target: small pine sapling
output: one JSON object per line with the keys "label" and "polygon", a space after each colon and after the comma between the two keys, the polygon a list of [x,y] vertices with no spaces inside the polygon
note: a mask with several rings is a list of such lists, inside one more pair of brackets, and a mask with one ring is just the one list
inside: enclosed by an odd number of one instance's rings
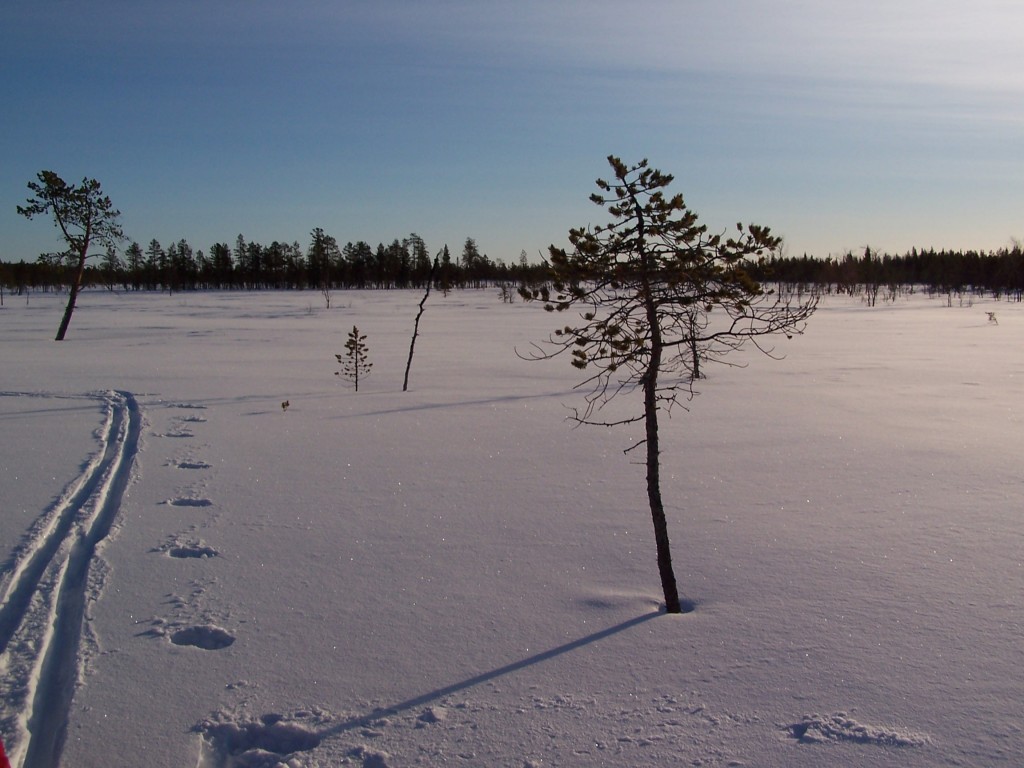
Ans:
{"label": "small pine sapling", "polygon": [[353,382],[355,391],[359,390],[360,379],[368,376],[373,364],[368,361],[368,349],[365,343],[366,335],[360,334],[357,327],[353,326],[345,345],[346,353],[335,355],[338,362],[342,367],[342,371],[336,371],[334,375],[343,376]]}

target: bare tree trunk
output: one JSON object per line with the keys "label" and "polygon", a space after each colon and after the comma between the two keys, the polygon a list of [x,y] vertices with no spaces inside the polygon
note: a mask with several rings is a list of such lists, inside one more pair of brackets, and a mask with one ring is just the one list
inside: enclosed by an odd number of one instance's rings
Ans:
{"label": "bare tree trunk", "polygon": [[409,375],[413,358],[415,345],[418,335],[418,329],[421,317],[425,310],[425,304],[430,294],[436,271],[438,268],[438,259],[435,258],[427,279],[427,283],[425,292],[419,304],[419,308],[415,320],[405,372],[402,391],[404,392],[408,390]]}

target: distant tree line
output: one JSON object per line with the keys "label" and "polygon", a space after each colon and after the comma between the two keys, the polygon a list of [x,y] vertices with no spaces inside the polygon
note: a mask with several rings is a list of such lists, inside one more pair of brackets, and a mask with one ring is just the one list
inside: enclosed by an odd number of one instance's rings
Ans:
{"label": "distant tree line", "polygon": [[[274,242],[266,245],[237,236],[234,243],[215,243],[207,250],[195,249],[184,239],[164,245],[154,239],[144,246],[134,240],[120,253],[112,246],[85,270],[83,286],[129,291],[159,291],[312,289],[327,292],[333,289],[423,288],[429,279],[441,290],[541,280],[544,267],[529,263],[524,250],[515,264],[490,259],[470,236],[465,239],[461,253],[451,254],[447,245],[432,256],[424,240],[417,233],[374,248],[364,241],[350,242],[342,246],[321,228],[315,228],[305,249],[299,242]],[[15,292],[68,286],[73,270],[67,254],[43,254],[36,262],[0,263],[0,284]]]}
{"label": "distant tree line", "polygon": [[1024,294],[1024,252],[1020,243],[1015,242],[1012,247],[991,252],[915,250],[901,256],[878,253],[867,247],[859,257],[851,252],[840,258],[786,257],[775,255],[750,267],[751,274],[759,281],[780,283],[797,290],[802,288],[828,294],[841,293],[864,296],[868,304],[874,304],[880,295],[884,299],[894,297],[908,287],[920,287],[929,292],[951,295],[976,294],[1021,301]]}
{"label": "distant tree line", "polygon": [[[548,262],[530,263],[524,250],[515,264],[491,259],[467,236],[460,253],[452,254],[446,245],[433,256],[422,238],[415,234],[373,247],[363,240],[341,245],[321,228],[312,230],[308,246],[276,241],[266,245],[238,236],[233,244],[216,243],[207,250],[195,249],[184,239],[165,245],[154,239],[144,247],[134,240],[120,253],[112,248],[86,268],[82,287],[105,287],[111,290],[172,292],[206,290],[361,289],[424,288],[428,281],[441,290],[472,287],[540,285],[551,278]],[[1001,299],[1024,301],[1024,249],[1019,242],[1010,247],[992,251],[917,250],[896,256],[866,248],[860,256],[850,252],[838,258],[772,256],[748,265],[748,271],[758,282],[779,284],[789,291],[810,291],[815,293],[863,295],[868,304],[894,297],[911,286],[946,295],[985,294]],[[69,286],[74,268],[66,254],[44,254],[34,262],[0,263],[0,285],[15,293]],[[515,290],[506,290],[501,294],[511,300]]]}

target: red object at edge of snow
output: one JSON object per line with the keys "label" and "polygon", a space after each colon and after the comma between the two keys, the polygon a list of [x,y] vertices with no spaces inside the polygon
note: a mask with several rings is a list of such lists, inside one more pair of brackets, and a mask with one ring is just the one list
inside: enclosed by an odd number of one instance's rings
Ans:
{"label": "red object at edge of snow", "polygon": [[0,768],[11,768],[9,761],[5,752],[2,739],[0,739]]}

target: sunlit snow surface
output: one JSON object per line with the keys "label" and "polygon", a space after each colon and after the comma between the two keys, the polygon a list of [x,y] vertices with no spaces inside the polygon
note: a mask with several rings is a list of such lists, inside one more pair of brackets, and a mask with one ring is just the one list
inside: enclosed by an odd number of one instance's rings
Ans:
{"label": "sunlit snow surface", "polygon": [[[319,293],[84,294],[65,342],[53,342],[64,297],[5,295],[0,315],[0,697],[0,729],[16,765],[62,765],[220,768],[362,766],[970,766],[1019,765],[1024,755],[1024,306],[909,296],[873,309],[850,297],[826,299],[803,336],[779,343],[780,361],[744,353],[744,368],[712,367],[697,399],[663,424],[663,480],[678,579],[693,613],[662,615],[640,452],[624,453],[640,432],[572,427],[565,420],[578,373],[565,361],[527,362],[517,357],[567,319],[481,289],[429,297],[406,393],[400,390],[420,292],[337,292],[328,311]],[[365,334],[373,369],[357,393],[333,372],[353,324]],[[63,575],[104,510],[114,515],[111,532],[98,530],[85,584],[65,583]],[[61,590],[86,598],[79,646],[51,628],[62,620]],[[74,692],[60,707],[47,688]]]}

